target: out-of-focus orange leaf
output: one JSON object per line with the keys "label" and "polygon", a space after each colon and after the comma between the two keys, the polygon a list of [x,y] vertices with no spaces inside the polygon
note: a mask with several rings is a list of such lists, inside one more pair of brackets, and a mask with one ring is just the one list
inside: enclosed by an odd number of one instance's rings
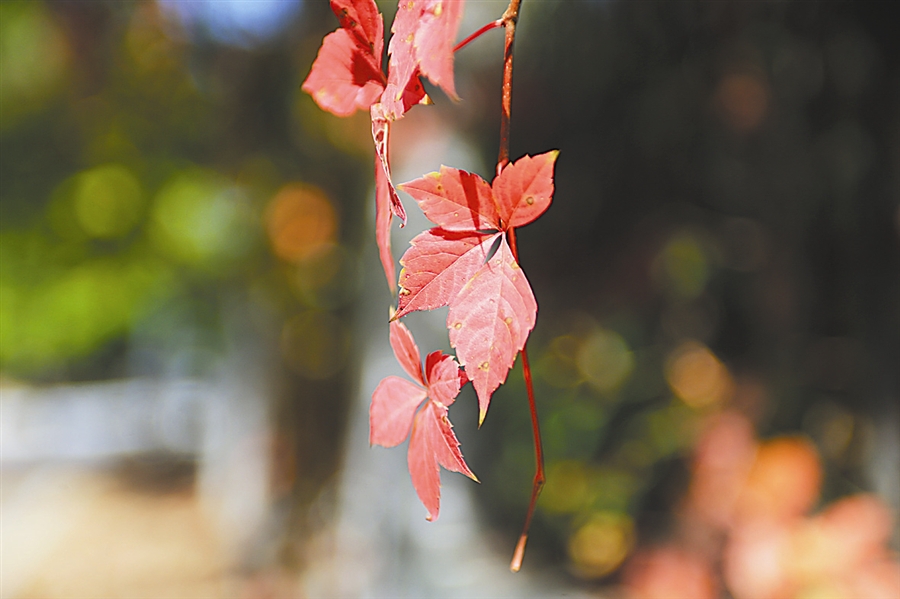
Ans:
{"label": "out-of-focus orange leaf", "polygon": [[701,437],[696,448],[693,466],[693,474],[688,493],[686,508],[706,524],[723,529],[730,525],[736,501],[740,495],[753,462],[757,446],[752,425],[746,417],[736,412],[726,412],[714,417]]}
{"label": "out-of-focus orange leaf", "polygon": [[701,557],[676,547],[663,547],[640,552],[634,556],[626,567],[623,576],[623,584],[626,596],[630,599],[671,599],[675,598],[712,599],[718,596],[718,587],[710,564]]}
{"label": "out-of-focus orange leaf", "polygon": [[739,517],[749,519],[787,520],[801,516],[813,506],[818,498],[822,479],[822,469],[816,449],[811,442],[801,437],[783,437],[763,443],[759,448],[744,489],[738,501],[737,509]]}

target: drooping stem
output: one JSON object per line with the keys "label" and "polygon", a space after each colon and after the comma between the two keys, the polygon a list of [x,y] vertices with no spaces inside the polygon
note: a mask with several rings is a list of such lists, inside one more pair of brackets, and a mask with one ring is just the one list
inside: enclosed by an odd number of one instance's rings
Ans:
{"label": "drooping stem", "polygon": [[[454,50],[458,50],[487,31],[503,25],[505,29],[504,60],[501,99],[501,115],[499,153],[495,174],[499,175],[509,162],[511,100],[512,94],[512,82],[513,48],[521,0],[511,0],[501,19],[489,23],[459,43]],[[534,439],[536,467],[531,496],[522,532],[516,546],[510,567],[513,572],[519,571],[522,564],[529,531],[537,500],[545,481],[544,464],[542,444],[533,386],[532,375],[529,363],[526,344],[521,351],[524,379],[526,385]],[[515,231],[512,227],[507,233],[508,241],[515,260],[519,263]]]}
{"label": "drooping stem", "polygon": [[[522,532],[517,543],[510,566],[511,571],[516,572],[521,568],[531,522],[538,498],[545,482],[544,464],[542,443],[533,386],[532,375],[528,358],[526,343],[521,353],[523,372],[529,404],[535,448],[535,473],[531,496]],[[519,262],[516,239],[515,229],[510,229],[507,236],[510,248],[517,263]]]}

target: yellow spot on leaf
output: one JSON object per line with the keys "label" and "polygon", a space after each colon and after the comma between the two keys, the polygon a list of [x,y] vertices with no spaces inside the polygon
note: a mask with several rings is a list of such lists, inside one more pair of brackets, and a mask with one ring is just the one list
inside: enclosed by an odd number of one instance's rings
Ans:
{"label": "yellow spot on leaf", "polygon": [[459,330],[460,330],[462,326],[462,322],[458,322],[453,325],[454,329]]}
{"label": "yellow spot on leaf", "polygon": [[513,318],[508,316],[504,320],[504,322],[508,325],[512,324],[513,320]]}
{"label": "yellow spot on leaf", "polygon": [[489,364],[486,360],[485,362],[483,362],[479,365],[479,369],[483,370],[484,371],[488,371],[489,369]]}
{"label": "yellow spot on leaf", "polygon": [[442,14],[442,2],[441,4],[440,2],[435,5],[434,10],[434,14],[437,18],[438,17]]}
{"label": "yellow spot on leaf", "polygon": [[532,196],[528,196],[525,200],[526,204],[531,205],[533,205],[535,200],[534,199]]}

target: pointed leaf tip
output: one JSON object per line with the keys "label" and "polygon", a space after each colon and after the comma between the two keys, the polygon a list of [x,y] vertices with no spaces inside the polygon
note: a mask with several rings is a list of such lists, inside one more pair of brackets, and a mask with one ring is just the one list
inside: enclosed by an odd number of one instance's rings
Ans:
{"label": "pointed leaf tip", "polygon": [[451,347],[455,347],[457,355],[477,393],[480,411],[480,423],[484,419],[492,394],[505,380],[536,321],[537,307],[530,285],[515,261],[506,239],[502,239],[498,250],[489,261],[483,264],[450,304],[447,322]]}
{"label": "pointed leaf tip", "polygon": [[554,150],[534,157],[526,155],[506,167],[492,182],[492,189],[501,219],[506,228],[523,226],[532,222],[547,210],[551,202],[554,191],[554,168],[558,151]]}

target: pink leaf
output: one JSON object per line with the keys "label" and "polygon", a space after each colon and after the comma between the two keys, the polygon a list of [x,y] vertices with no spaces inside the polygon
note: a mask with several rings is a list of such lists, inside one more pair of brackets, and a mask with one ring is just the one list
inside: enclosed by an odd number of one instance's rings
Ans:
{"label": "pink leaf", "polygon": [[[438,517],[440,498],[440,465],[451,471],[460,472],[478,481],[465,462],[447,416],[447,407],[454,402],[461,386],[467,381],[455,359],[438,351],[429,355],[426,360],[427,378],[423,375],[417,346],[409,330],[401,322],[393,321],[390,326],[392,348],[402,367],[421,384],[417,384],[394,376],[387,377],[381,381],[373,393],[370,409],[370,443],[390,447],[398,445],[409,435],[408,463],[412,480],[417,493],[429,512],[428,520]],[[424,400],[426,405],[415,413]]]}
{"label": "pink leaf", "polygon": [[391,28],[392,36],[388,47],[389,59],[389,71],[394,78],[394,83],[402,88],[412,77],[417,68],[413,47],[413,43],[421,14],[421,9],[414,0],[401,0],[398,4],[398,8]]}
{"label": "pink leaf", "polygon": [[541,215],[550,205],[554,189],[553,175],[555,162],[559,152],[555,150],[534,157],[526,156],[507,166],[493,182],[492,187],[504,229],[526,225]]}
{"label": "pink leaf", "polygon": [[400,1],[392,26],[392,36],[389,45],[389,63],[387,84],[380,100],[384,116],[391,121],[399,119],[415,104],[430,102],[419,79],[419,68],[414,53],[413,42],[421,11],[412,1]]}
{"label": "pink leaf", "polygon": [[457,232],[434,228],[416,236],[401,259],[400,290],[396,319],[416,310],[430,310],[447,305],[454,299],[465,284],[486,260],[491,246],[499,234],[484,234],[473,232]]}
{"label": "pink leaf", "polygon": [[439,351],[435,351],[427,356],[425,368],[428,385],[428,396],[447,408],[454,403],[462,385],[466,382],[460,375],[462,371],[454,358]]}
{"label": "pink leaf", "polygon": [[463,12],[464,0],[420,0],[416,3],[422,7],[413,42],[416,57],[421,71],[431,82],[440,87],[453,99],[457,99],[454,81],[454,45]]}
{"label": "pink leaf", "polygon": [[302,88],[305,92],[309,93],[321,108],[338,116],[349,116],[359,109],[368,109],[381,95],[385,86],[385,79],[381,69],[383,45],[383,24],[373,0],[332,1],[332,8],[341,21],[342,27],[326,36]]}
{"label": "pink leaf", "polygon": [[455,348],[460,363],[473,383],[479,399],[479,424],[483,421],[487,411],[491,395],[496,388],[505,381],[518,353],[523,348],[536,320],[537,304],[528,281],[513,257],[504,237],[497,252],[467,283],[451,303],[447,321],[451,346]]}
{"label": "pink leaf", "polygon": [[420,353],[412,335],[408,328],[400,322],[396,320],[390,323],[390,343],[395,356],[402,368],[415,380],[424,387],[428,387],[422,372],[422,367]]}
{"label": "pink leaf", "polygon": [[494,201],[491,186],[478,175],[450,167],[442,166],[439,172],[434,172],[398,187],[414,198],[429,220],[446,229],[458,231],[470,231],[488,229],[500,229],[499,217]]}
{"label": "pink leaf", "polygon": [[411,434],[408,455],[408,465],[413,485],[420,499],[428,511],[427,520],[432,521],[438,518],[440,506],[440,465],[449,470],[462,473],[477,481],[476,477],[467,466],[459,449],[459,444],[447,416],[447,408],[429,401],[421,411],[416,415]]}
{"label": "pink leaf", "polygon": [[375,181],[376,185],[375,196],[375,207],[376,213],[375,218],[376,240],[380,260],[391,292],[396,292],[396,269],[391,248],[391,232],[390,228],[392,217],[392,212],[390,204],[390,189],[379,158],[375,156]]}
{"label": "pink leaf", "polygon": [[371,105],[370,111],[373,139],[375,146],[377,161],[381,166],[382,173],[387,183],[387,189],[389,194],[391,210],[401,221],[401,226],[405,226],[407,215],[394,186],[391,179],[391,173],[389,159],[389,138],[391,121],[384,116],[381,103]]}
{"label": "pink leaf", "polygon": [[388,447],[393,447],[403,442],[409,434],[410,429],[416,409],[427,397],[426,390],[415,384],[395,376],[389,376],[382,380],[373,393],[370,409],[370,444]]}
{"label": "pink leaf", "polygon": [[379,58],[379,69],[380,67],[380,58],[383,47],[383,24],[381,15],[374,0],[329,0],[332,10],[339,20],[342,28],[353,34],[362,47],[369,47],[371,52]]}

